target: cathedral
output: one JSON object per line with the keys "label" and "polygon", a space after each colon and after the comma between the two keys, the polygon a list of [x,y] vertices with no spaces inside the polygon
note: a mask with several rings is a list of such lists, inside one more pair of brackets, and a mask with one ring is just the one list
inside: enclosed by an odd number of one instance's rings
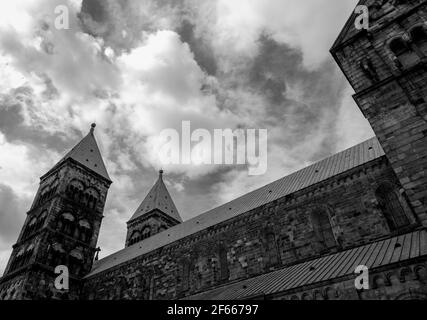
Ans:
{"label": "cathedral", "polygon": [[[83,139],[50,170],[41,177],[40,185],[0,282],[0,299],[73,299],[90,300],[129,299],[152,300],[172,299],[225,300],[229,299],[324,300],[350,300],[427,299],[427,0],[362,0],[369,10],[369,29],[355,28],[357,13],[351,16],[333,45],[331,54],[354,89],[354,99],[375,132],[375,137],[184,222],[164,182],[167,177],[161,170],[156,182],[127,223],[127,234],[123,249],[102,259],[98,259],[97,241],[108,191],[111,181],[95,139],[95,124]],[[55,285],[55,268],[60,264],[69,268],[69,290],[60,290]],[[356,285],[357,269],[365,266],[369,279],[362,288]]]}

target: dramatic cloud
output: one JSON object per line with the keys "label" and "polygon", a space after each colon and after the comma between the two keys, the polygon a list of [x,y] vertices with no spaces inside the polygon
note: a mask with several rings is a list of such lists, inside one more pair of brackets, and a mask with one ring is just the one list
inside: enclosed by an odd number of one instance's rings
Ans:
{"label": "dramatic cloud", "polygon": [[[120,0],[23,0],[16,3],[5,1],[0,3],[0,159],[0,272],[5,266],[5,262],[38,186],[38,177],[44,173],[88,131],[90,122],[97,121],[96,135],[109,172],[114,182],[110,190],[99,242],[105,255],[123,247],[127,221],[155,181],[160,164],[158,152],[160,144],[159,135],[163,129],[173,128],[180,132],[182,121],[191,121],[192,129],[268,129],[268,169],[265,175],[249,177],[245,166],[170,165],[164,167],[169,189],[184,220],[356,143],[373,135],[351,98],[351,91],[329,54],[329,48],[357,1],[353,0],[226,0],[154,0],[142,1]],[[55,8],[65,3],[69,11],[69,30],[55,28]]]}

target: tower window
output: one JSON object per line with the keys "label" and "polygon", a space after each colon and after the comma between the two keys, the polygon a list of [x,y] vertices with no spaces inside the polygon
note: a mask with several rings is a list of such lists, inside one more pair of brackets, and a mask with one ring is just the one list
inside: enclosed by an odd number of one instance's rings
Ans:
{"label": "tower window", "polygon": [[59,219],[57,225],[57,230],[71,236],[73,236],[75,226],[74,224],[75,220],[74,216],[70,213],[67,212],[67,213],[62,214]]}
{"label": "tower window", "polygon": [[23,234],[23,239],[27,238],[30,235],[34,232],[36,223],[37,223],[37,218],[35,217],[33,217],[28,224],[28,225],[25,230]]}
{"label": "tower window", "polygon": [[83,252],[79,249],[75,248],[77,249],[73,249],[70,253],[70,263],[71,271],[75,274],[77,275],[80,274],[84,260],[84,256]]}
{"label": "tower window", "polygon": [[86,220],[80,220],[78,224],[79,228],[80,240],[84,242],[90,240],[91,234],[92,233],[91,230],[92,229],[90,223]]}
{"label": "tower window", "polygon": [[150,237],[151,235],[151,228],[149,227],[145,227],[142,232],[142,239],[145,239]]}
{"label": "tower window", "polygon": [[50,247],[48,258],[48,264],[53,267],[55,267],[58,265],[64,264],[66,262],[65,259],[65,255],[66,253],[61,244],[57,243],[52,244]]}
{"label": "tower window", "polygon": [[380,208],[385,218],[390,229],[393,231],[402,227],[406,226],[410,224],[408,217],[406,214],[400,198],[397,192],[393,188],[391,184],[387,183],[382,183],[377,189],[375,194]]}
{"label": "tower window", "polygon": [[403,68],[408,67],[414,64],[419,60],[419,56],[413,51],[411,49],[406,41],[405,42],[403,38],[396,38],[390,42],[389,47],[392,52],[397,60],[396,62],[400,68]]}
{"label": "tower window", "polygon": [[129,245],[132,245],[140,241],[141,240],[141,236],[139,231],[134,231],[131,236],[129,241]]}

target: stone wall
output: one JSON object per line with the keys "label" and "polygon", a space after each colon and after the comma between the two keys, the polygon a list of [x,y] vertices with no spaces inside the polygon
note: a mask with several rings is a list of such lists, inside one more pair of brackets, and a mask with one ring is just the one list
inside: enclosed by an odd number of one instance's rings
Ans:
{"label": "stone wall", "polygon": [[[173,299],[203,291],[221,284],[239,280],[257,275],[292,264],[372,241],[392,234],[377,201],[375,191],[382,182],[387,181],[399,191],[398,180],[388,164],[387,159],[383,157],[289,196],[283,198],[192,235],[118,266],[91,277],[85,284],[85,297],[93,299]],[[311,219],[311,212],[321,210],[328,213],[335,245],[326,246],[320,242]],[[407,205],[408,215],[413,215]],[[144,245],[143,241],[137,245]]]}
{"label": "stone wall", "polygon": [[[427,24],[425,20],[427,13],[427,0],[415,0],[397,4],[399,10],[392,10],[377,21],[372,21],[369,31],[362,31],[337,45],[332,51],[338,63],[356,92],[354,97],[360,109],[369,121],[401,183],[405,190],[420,221],[427,227],[427,68]],[[403,47],[397,51],[392,48],[397,43],[402,43]],[[424,33],[424,37],[419,31],[417,36],[413,31],[417,29]],[[390,10],[389,6],[384,6],[382,10]]]}

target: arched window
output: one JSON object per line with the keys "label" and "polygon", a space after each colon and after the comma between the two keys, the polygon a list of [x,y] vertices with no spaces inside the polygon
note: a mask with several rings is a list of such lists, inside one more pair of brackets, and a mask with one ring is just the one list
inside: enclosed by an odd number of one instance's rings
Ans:
{"label": "arched window", "polygon": [[129,241],[129,245],[132,245],[140,241],[141,236],[139,231],[134,231],[131,236],[131,237]]}
{"label": "arched window", "polygon": [[313,227],[313,229],[315,236],[321,245],[326,248],[331,248],[337,245],[332,229],[328,213],[325,209],[316,209],[311,212],[311,220]]}
{"label": "arched window", "polygon": [[393,189],[392,185],[388,183],[382,183],[377,189],[375,194],[380,208],[386,220],[389,227],[392,231],[411,224],[406,214],[397,191]]}
{"label": "arched window", "polygon": [[80,235],[80,240],[84,242],[89,241],[91,236],[92,230],[90,223],[86,220],[80,220],[78,224],[79,231]]}
{"label": "arched window", "polygon": [[80,202],[83,197],[82,198],[83,194],[84,187],[83,183],[77,180],[72,180],[74,181],[71,181],[67,189],[67,191],[69,198],[77,202]]}
{"label": "arched window", "polygon": [[183,260],[181,266],[181,285],[182,291],[187,291],[190,287],[190,262],[186,260]]}
{"label": "arched window", "polygon": [[264,244],[265,250],[265,262],[266,262],[265,266],[268,268],[272,267],[278,264],[278,255],[275,234],[270,231],[265,234],[265,246]]}
{"label": "arched window", "polygon": [[44,225],[45,221],[47,217],[47,211],[45,211],[47,210],[43,211],[37,219],[37,223],[35,227],[35,230],[37,230],[41,229]]}
{"label": "arched window", "polygon": [[84,260],[84,255],[81,249],[79,248],[75,248],[77,249],[73,249],[70,253],[70,266],[71,272],[77,275],[79,275],[81,271]]}
{"label": "arched window", "polygon": [[47,198],[48,192],[48,187],[44,187],[41,191],[39,197],[37,201],[37,205],[40,205],[44,203]]}
{"label": "arched window", "polygon": [[83,203],[89,208],[91,209],[95,209],[99,198],[99,193],[95,188],[91,187],[84,191],[84,199]]}
{"label": "arched window", "polygon": [[25,230],[23,235],[23,239],[27,238],[29,236],[34,232],[36,223],[37,223],[37,219],[36,217],[32,217]]}
{"label": "arched window", "polygon": [[427,54],[427,33],[424,27],[422,26],[417,26],[412,29],[410,33],[413,43],[425,54]]}
{"label": "arched window", "polygon": [[26,249],[22,259],[23,260],[22,263],[23,266],[28,264],[33,254],[34,249],[34,245],[32,244],[30,244]]}
{"label": "arched window", "polygon": [[71,236],[73,236],[75,227],[75,220],[74,216],[71,213],[67,212],[62,214],[58,220],[57,229],[59,231]]}
{"label": "arched window", "polygon": [[11,270],[12,271],[18,268],[22,265],[23,258],[25,253],[25,249],[23,246],[18,252],[15,257],[12,263],[10,268]]}
{"label": "arched window", "polygon": [[66,255],[66,253],[61,244],[57,243],[55,243],[50,246],[48,257],[48,265],[49,265],[54,268],[59,265],[61,265],[65,263]]}
{"label": "arched window", "polygon": [[221,245],[219,248],[219,254],[218,252],[219,257],[220,271],[221,280],[228,280],[229,276],[229,272],[227,256],[227,251],[225,246]]}
{"label": "arched window", "polygon": [[146,239],[150,237],[151,233],[151,228],[147,226],[147,227],[144,228],[142,232],[142,239]]}
{"label": "arched window", "polygon": [[405,68],[410,66],[414,64],[419,61],[419,56],[413,51],[412,50],[407,42],[402,38],[396,38],[391,41],[389,45],[390,49],[396,58],[401,67]]}

